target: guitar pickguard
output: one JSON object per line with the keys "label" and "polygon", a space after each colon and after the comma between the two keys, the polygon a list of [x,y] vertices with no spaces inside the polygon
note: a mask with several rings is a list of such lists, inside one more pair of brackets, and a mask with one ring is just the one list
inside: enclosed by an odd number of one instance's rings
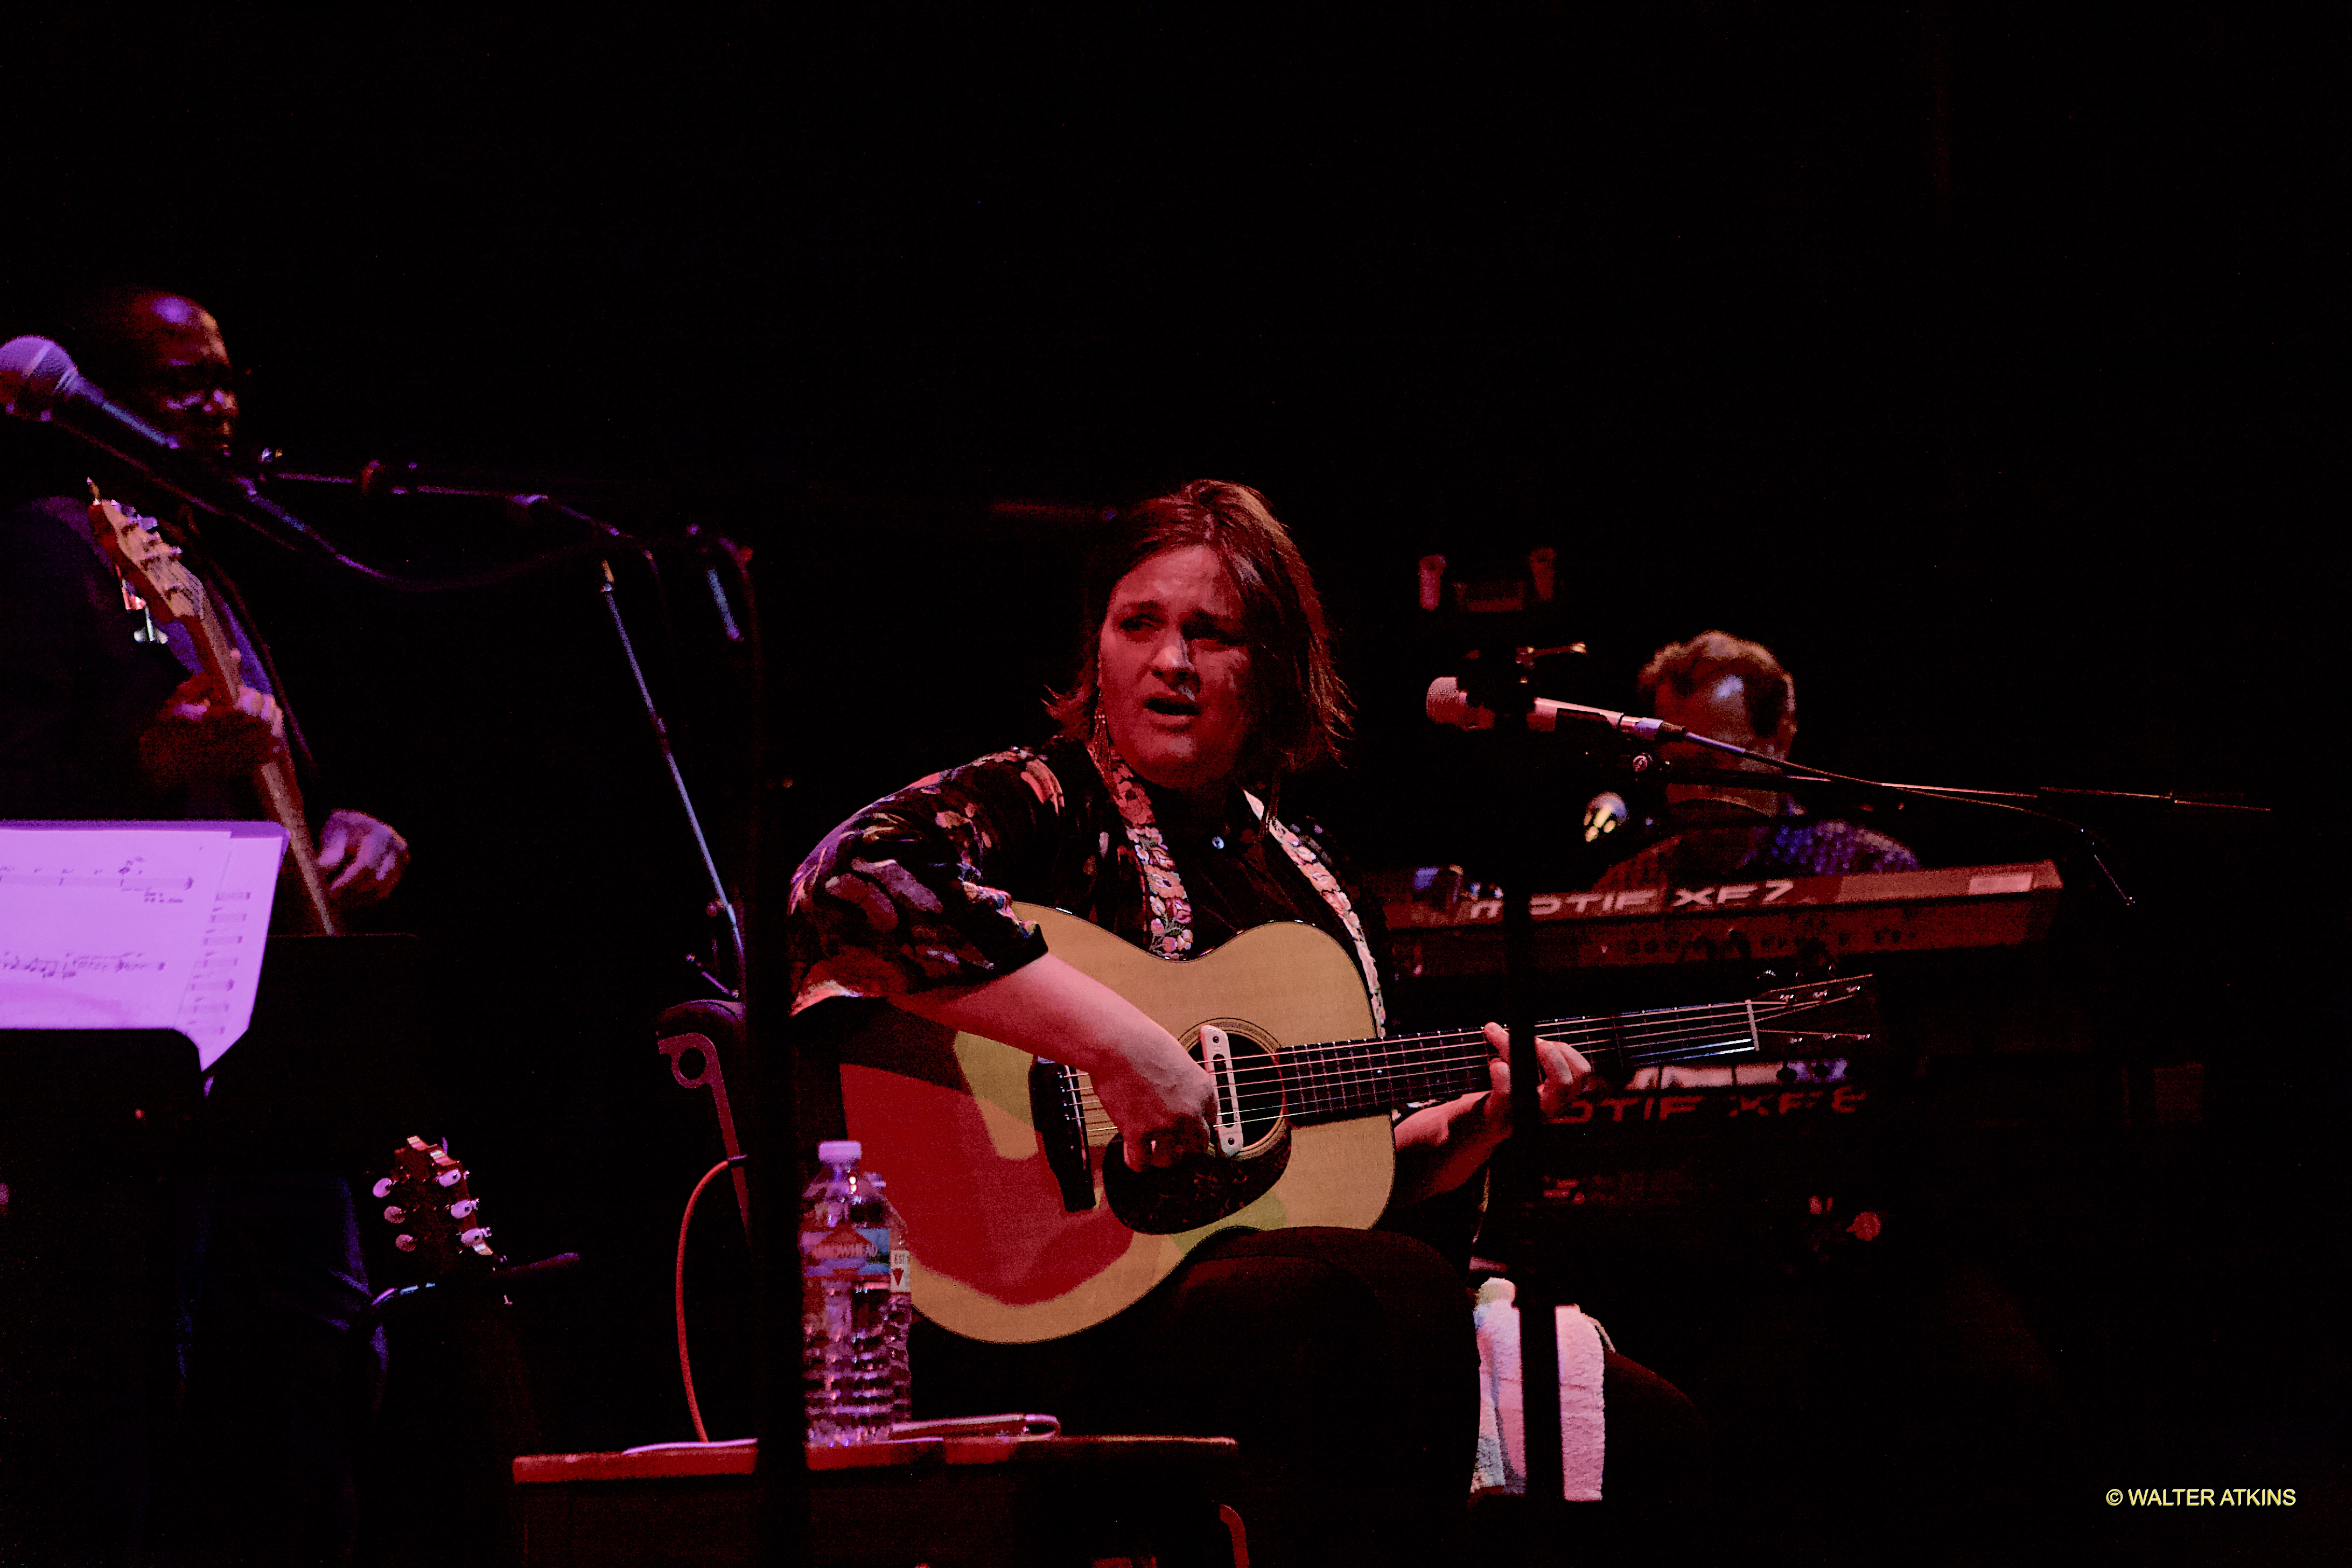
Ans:
{"label": "guitar pickguard", "polygon": [[1104,1193],[1111,1211],[1129,1228],[1146,1235],[1171,1235],[1210,1225],[1238,1213],[1275,1186],[1287,1169],[1292,1142],[1286,1126],[1261,1152],[1241,1158],[1203,1155],[1188,1156],[1173,1166],[1132,1172],[1127,1165],[1122,1138],[1115,1138],[1103,1155]]}

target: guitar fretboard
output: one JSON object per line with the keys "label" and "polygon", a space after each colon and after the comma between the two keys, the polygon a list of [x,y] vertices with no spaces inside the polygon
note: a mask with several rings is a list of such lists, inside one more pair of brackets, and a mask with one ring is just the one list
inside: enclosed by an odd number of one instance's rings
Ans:
{"label": "guitar fretboard", "polygon": [[[1291,1048],[1281,1058],[1281,1089],[1287,1116],[1298,1124],[1343,1120],[1458,1096],[1488,1087],[1491,1052],[1481,1030],[1311,1045]],[[1754,1050],[1753,1026],[1786,1010],[1781,1004],[1763,1002],[1654,1009],[1610,1016],[1553,1020],[1537,1026],[1546,1038],[1564,1040],[1590,1058],[1608,1060],[1619,1072],[1665,1062],[1700,1060]]]}

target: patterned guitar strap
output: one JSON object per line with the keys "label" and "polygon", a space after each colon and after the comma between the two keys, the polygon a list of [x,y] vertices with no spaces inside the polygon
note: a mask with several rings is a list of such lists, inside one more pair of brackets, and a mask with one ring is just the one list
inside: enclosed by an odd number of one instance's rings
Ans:
{"label": "patterned guitar strap", "polygon": [[[1110,742],[1106,721],[1098,712],[1087,750],[1119,814],[1143,876],[1148,921],[1149,951],[1164,959],[1180,959],[1191,954],[1193,945],[1192,908],[1170,849],[1157,823],[1148,794]],[[1265,830],[1332,910],[1351,940],[1366,987],[1377,1031],[1385,1031],[1386,1012],[1376,964],[1359,918],[1347,893],[1312,843],[1267,812],[1262,800],[1245,791],[1244,796]]]}

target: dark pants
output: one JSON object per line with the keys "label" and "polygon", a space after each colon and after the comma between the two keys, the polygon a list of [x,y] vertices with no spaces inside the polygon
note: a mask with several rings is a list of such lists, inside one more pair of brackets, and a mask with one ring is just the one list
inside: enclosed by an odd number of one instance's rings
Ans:
{"label": "dark pants", "polygon": [[183,1482],[177,1529],[194,1563],[310,1564],[349,1561],[356,1537],[355,1462],[368,1412],[381,1391],[383,1338],[365,1319],[371,1300],[349,1184],[340,1177],[321,1174],[243,1173],[191,1181],[184,1186],[180,1270],[184,1403],[178,1445]]}
{"label": "dark pants", "polygon": [[331,1175],[243,1175],[172,1180],[149,1171],[121,1174],[101,1162],[61,1170],[42,1163],[13,1180],[0,1219],[0,1563],[58,1565],[177,1563],[311,1564],[349,1561],[352,1547],[352,1462],[381,1364],[381,1345],[362,1321],[368,1301],[347,1184]]}
{"label": "dark pants", "polygon": [[1304,1563],[1436,1561],[1457,1546],[1477,1436],[1476,1356],[1468,1295],[1456,1273],[1424,1244],[1386,1232],[1306,1228],[1232,1236],[1208,1244],[1150,1296],[1108,1322],[1059,1341],[1024,1345],[982,1344],[918,1323],[912,1349],[916,1414],[929,1416],[1021,1410],[1054,1413],[1070,1433],[1159,1433],[1234,1436],[1242,1446],[1237,1473],[1222,1500],[1244,1516],[1255,1562],[1268,1568]]}

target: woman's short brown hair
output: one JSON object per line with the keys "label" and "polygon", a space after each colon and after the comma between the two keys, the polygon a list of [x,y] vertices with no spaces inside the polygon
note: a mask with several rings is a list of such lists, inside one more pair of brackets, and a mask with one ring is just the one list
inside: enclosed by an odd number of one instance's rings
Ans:
{"label": "woman's short brown hair", "polygon": [[1348,727],[1349,702],[1331,656],[1331,641],[1317,590],[1302,556],[1260,492],[1244,485],[1202,479],[1117,512],[1090,549],[1082,578],[1083,638],[1074,683],[1047,704],[1066,738],[1083,740],[1090,734],[1099,698],[1097,668],[1099,633],[1117,584],[1144,561],[1165,551],[1202,545],[1216,553],[1237,588],[1251,656],[1248,698],[1253,733],[1243,764],[1246,781],[1265,787],[1338,755]]}

